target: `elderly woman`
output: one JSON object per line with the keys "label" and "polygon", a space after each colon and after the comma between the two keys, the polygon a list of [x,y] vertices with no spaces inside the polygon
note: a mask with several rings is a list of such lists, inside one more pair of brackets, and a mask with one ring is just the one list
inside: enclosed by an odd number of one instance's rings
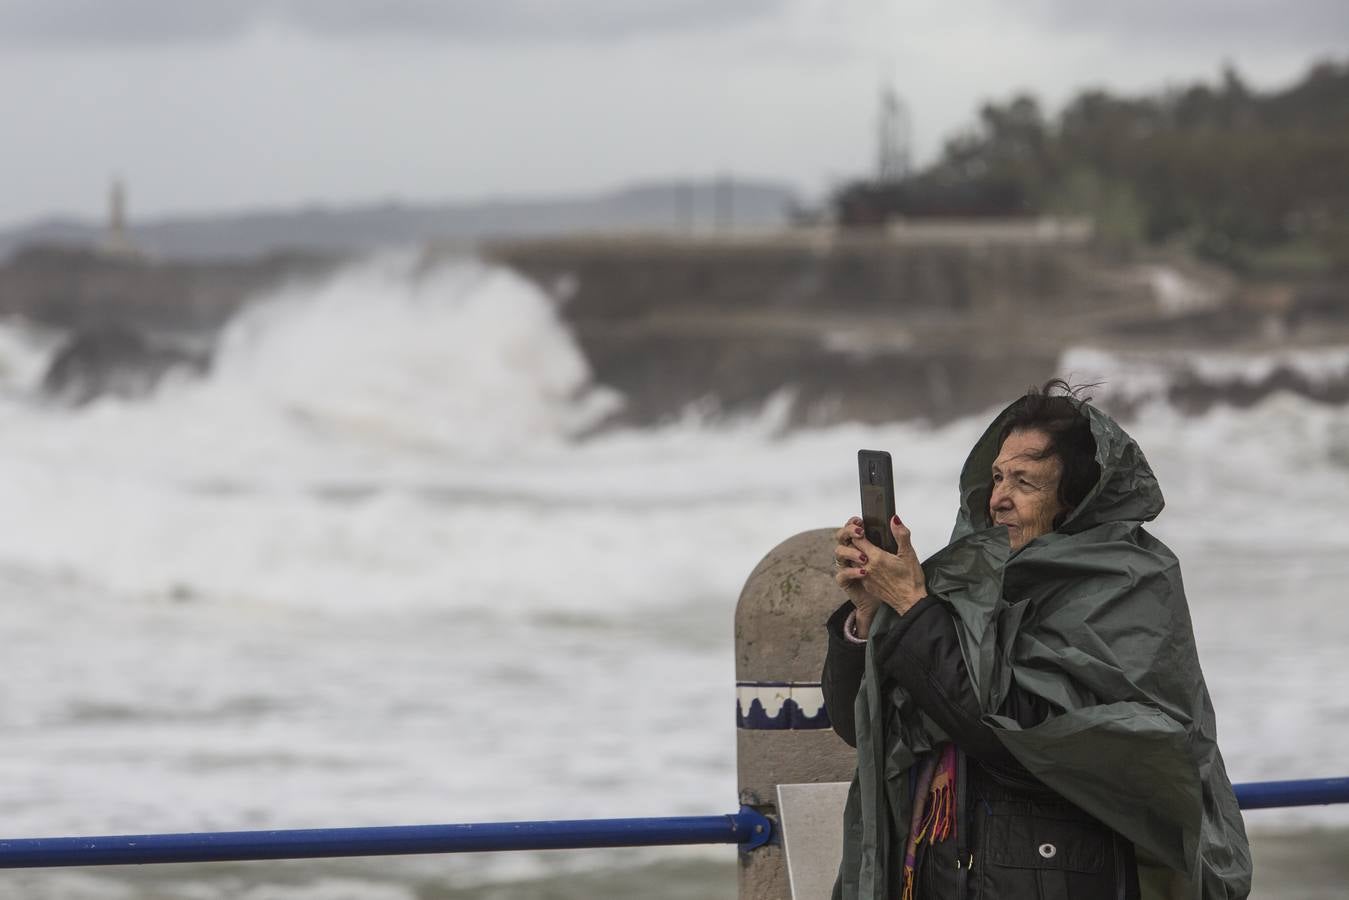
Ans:
{"label": "elderly woman", "polygon": [[829,620],[830,643],[823,678],[827,710],[839,735],[858,749],[858,767],[845,814],[844,857],[834,895],[849,900],[885,900],[1209,898],[1243,898],[1249,894],[1250,862],[1244,827],[1216,742],[1214,715],[1199,665],[1177,559],[1142,527],[1163,508],[1161,491],[1139,447],[1116,423],[1057,381],[1021,397],[996,418],[973,449],[961,473],[961,510],[949,545],[921,565],[899,516],[890,524],[899,548],[893,555],[867,541],[859,519],[850,519],[836,535],[837,580],[851,598]]}

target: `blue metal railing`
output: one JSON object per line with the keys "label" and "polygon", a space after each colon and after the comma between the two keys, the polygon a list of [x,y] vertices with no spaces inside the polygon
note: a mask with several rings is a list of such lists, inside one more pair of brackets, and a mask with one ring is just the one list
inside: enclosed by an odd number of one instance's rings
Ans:
{"label": "blue metal railing", "polygon": [[1314,779],[1247,783],[1233,786],[1241,809],[1256,809],[1349,803],[1349,778]]}
{"label": "blue metal railing", "polygon": [[0,868],[19,868],[372,856],[516,850],[576,849],[709,844],[737,844],[748,850],[764,844],[772,837],[772,821],[747,806],[735,814],[717,816],[613,819],[199,833],[67,837],[0,840]]}
{"label": "blue metal railing", "polygon": [[[773,834],[773,822],[752,808],[742,806],[738,813],[716,816],[612,819],[200,833],[41,838],[0,840],[0,868],[20,868],[316,858],[523,850],[576,849],[709,844],[736,844],[749,851],[769,841]],[[1242,809],[1349,803],[1349,777],[1251,783],[1234,786]]]}

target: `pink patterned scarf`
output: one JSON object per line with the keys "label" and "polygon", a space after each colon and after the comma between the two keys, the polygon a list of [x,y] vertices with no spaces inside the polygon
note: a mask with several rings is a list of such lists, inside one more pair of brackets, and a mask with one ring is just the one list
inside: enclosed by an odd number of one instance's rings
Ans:
{"label": "pink patterned scarf", "polygon": [[955,834],[955,797],[956,751],[954,743],[945,743],[922,764],[913,793],[914,798],[908,844],[904,862],[902,900],[914,900],[917,848],[925,838],[930,843],[941,843]]}

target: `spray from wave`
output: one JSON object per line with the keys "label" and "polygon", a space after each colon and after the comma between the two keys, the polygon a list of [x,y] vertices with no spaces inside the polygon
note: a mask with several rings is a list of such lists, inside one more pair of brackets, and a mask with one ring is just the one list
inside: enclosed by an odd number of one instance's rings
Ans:
{"label": "spray from wave", "polygon": [[261,299],[233,323],[223,336],[212,381],[202,401],[270,416],[270,427],[308,433],[327,442],[481,457],[501,453],[516,443],[565,440],[593,427],[620,404],[616,393],[592,386],[586,361],[561,325],[551,304],[530,284],[509,271],[468,260],[424,270],[409,254],[379,258],[316,287],[298,286]]}

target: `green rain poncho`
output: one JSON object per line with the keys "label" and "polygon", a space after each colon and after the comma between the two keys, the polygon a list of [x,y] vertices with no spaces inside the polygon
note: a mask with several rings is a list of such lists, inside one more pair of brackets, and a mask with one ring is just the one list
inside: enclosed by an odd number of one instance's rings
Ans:
{"label": "green rain poncho", "polygon": [[[1043,783],[1135,844],[1144,898],[1242,898],[1250,892],[1250,857],[1242,820],[1216,741],[1214,713],[1200,668],[1178,561],[1170,550],[1142,528],[1164,507],[1160,488],[1138,445],[1108,416],[1084,403],[1096,442],[1101,478],[1059,528],[1011,554],[1006,529],[989,523],[990,467],[999,449],[998,435],[1014,404],[991,423],[969,456],[961,474],[961,510],[949,545],[923,563],[929,590],[950,604],[973,688],[989,725],[1009,751]],[[869,651],[856,706],[858,769],[847,804],[840,886],[844,900],[888,900],[899,895],[900,871],[886,860],[901,859],[911,814],[908,768],[944,738],[898,687],[885,686]],[[997,714],[1013,684],[1062,711],[1032,728]],[[872,625],[875,639],[898,620],[886,606]]]}

